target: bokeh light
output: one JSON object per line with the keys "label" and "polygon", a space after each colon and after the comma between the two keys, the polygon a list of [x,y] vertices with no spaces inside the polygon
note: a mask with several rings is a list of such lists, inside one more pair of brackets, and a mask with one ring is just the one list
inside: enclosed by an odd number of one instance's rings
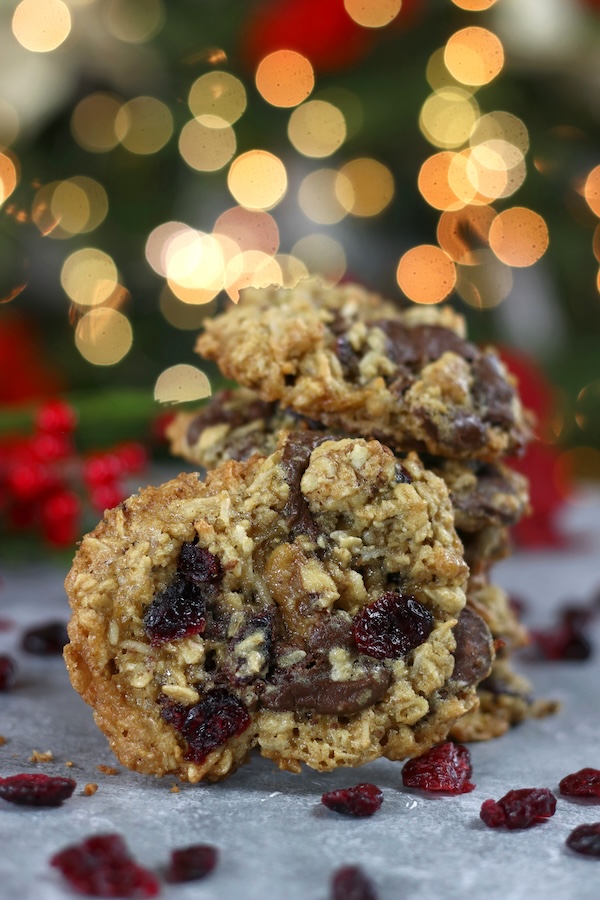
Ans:
{"label": "bokeh light", "polygon": [[197,305],[186,303],[178,298],[171,290],[169,286],[165,284],[160,294],[159,307],[162,315],[168,323],[179,330],[197,331],[202,325],[206,317],[215,313],[215,302],[209,302],[203,305]]}
{"label": "bokeh light", "polygon": [[282,107],[291,107],[296,106],[304,101],[312,91],[314,86],[314,74],[312,65],[306,57],[296,51],[283,49],[274,52],[262,59],[258,66],[255,77],[257,89],[264,99],[273,106]]}
{"label": "bokeh light", "polygon": [[456,281],[456,272],[454,263],[442,249],[434,245],[420,245],[409,250],[401,258],[398,265],[396,275],[398,285],[407,297],[417,303],[424,304],[431,304],[438,303],[450,294],[454,288]]}
{"label": "bokeh light", "polygon": [[156,35],[164,24],[165,12],[161,0],[108,0],[102,8],[103,18],[108,31],[115,37],[123,42],[135,44],[147,42]]}
{"label": "bokeh light", "polygon": [[[380,214],[390,203],[394,195],[395,188],[393,174],[388,167],[374,159],[366,157],[361,157],[350,161],[342,166],[339,174],[350,183],[351,189],[350,194],[340,178],[336,183],[336,196],[341,205],[351,214],[358,217],[371,217]],[[346,205],[349,197],[350,204]]]}
{"label": "bokeh light", "polygon": [[300,153],[308,157],[321,158],[333,154],[343,143],[346,137],[346,124],[343,114],[340,109],[328,102],[320,100],[311,100],[298,107],[292,112],[288,125],[288,136],[295,149]]}
{"label": "bokeh light", "polygon": [[250,209],[269,209],[275,206],[283,197],[287,189],[287,174],[283,162],[276,156],[264,150],[251,150],[237,157],[232,163],[229,170],[227,181],[229,190],[237,203]]}
{"label": "bokeh light", "polygon": [[[212,116],[204,116],[202,120],[196,119],[191,120],[183,127],[179,139],[179,148],[182,158],[190,167],[199,171],[213,172],[223,168],[234,157],[236,150],[236,140],[234,130],[225,120]],[[206,122],[210,117],[211,123]]]}
{"label": "bokeh light", "polygon": [[105,302],[112,294],[118,283],[118,276],[116,266],[113,259],[107,254],[95,248],[83,248],[72,253],[64,262],[61,271],[61,285],[73,303],[83,306],[97,306]]}
{"label": "bokeh light", "polygon": [[471,135],[470,142],[472,146],[492,140],[500,139],[512,144],[520,150],[522,155],[526,154],[529,148],[529,136],[527,128],[521,119],[505,111],[494,111],[480,117],[475,126]]}
{"label": "bokeh light", "polygon": [[316,170],[305,176],[300,185],[298,193],[299,206],[308,218],[319,224],[334,224],[342,220],[354,203],[354,194],[352,185],[349,179],[336,170],[326,168]]}
{"label": "bokeh light", "polygon": [[230,260],[226,268],[224,281],[225,289],[232,300],[238,303],[240,291],[247,287],[263,288],[273,284],[281,285],[283,279],[281,270],[275,258],[258,250],[249,250],[238,254]]}
{"label": "bokeh light", "polygon": [[529,209],[522,207],[513,207],[498,214],[491,225],[489,233],[489,245],[499,259],[508,265],[515,267],[524,267],[532,265],[545,253],[549,243],[548,230],[544,219],[538,214]]}
{"label": "bokeh light", "polygon": [[340,110],[345,120],[346,125],[347,139],[352,137],[360,131],[364,123],[365,116],[363,104],[360,98],[354,92],[342,87],[333,85],[318,91],[319,92],[313,95],[313,100],[321,100],[330,103]]}
{"label": "bokeh light", "polygon": [[231,125],[239,119],[247,107],[247,96],[243,83],[237,78],[229,73],[222,71],[213,71],[199,77],[193,84],[188,95],[188,104],[193,116],[202,121],[203,116],[215,117]]}
{"label": "bokeh light", "polygon": [[[430,55],[426,68],[426,80],[434,92],[436,92],[444,88],[453,88],[458,87],[462,90],[468,89],[463,85],[449,72],[444,59],[445,51],[445,47],[440,47]],[[469,86],[469,90],[475,90],[475,86]]]}
{"label": "bokeh light", "polygon": [[440,246],[455,262],[465,266],[478,265],[481,261],[480,250],[488,248],[489,244],[489,230],[496,213],[490,206],[467,206],[460,210],[443,212],[439,220],[437,230],[437,239]]}
{"label": "bokeh light", "polygon": [[21,0],[14,12],[12,22],[12,30],[16,39],[24,48],[33,52],[45,53],[54,50],[62,44],[70,34],[72,25],[70,12],[68,6],[61,0]]}
{"label": "bokeh light", "polygon": [[[491,139],[471,147],[470,162],[477,167],[478,173],[476,177],[478,186],[482,194],[487,194],[493,199],[510,197],[524,182],[526,175],[526,168],[523,153],[516,145],[502,139]],[[485,183],[487,178],[488,185],[486,190]]]}
{"label": "bokeh light", "polygon": [[511,292],[513,285],[513,277],[511,268],[499,261],[489,249],[473,250],[469,266],[457,265],[457,273],[456,292],[466,304],[476,309],[489,309],[499,305]]}
{"label": "bokeh light", "polygon": [[19,135],[20,125],[19,116],[17,111],[14,106],[4,99],[0,97],[0,147],[5,148],[9,147]]}
{"label": "bokeh light", "polygon": [[361,26],[371,28],[377,28],[384,27],[390,23],[398,14],[402,5],[402,0],[344,0],[344,6],[350,17]]}
{"label": "bokeh light", "polygon": [[596,226],[593,237],[592,246],[593,252],[596,259],[600,262],[600,224]]}
{"label": "bokeh light", "polygon": [[130,350],[133,342],[133,334],[130,322],[127,317],[117,310],[105,307],[90,310],[78,322],[75,334],[75,344],[81,355],[89,362],[95,365],[104,366],[114,365],[121,361]]}
{"label": "bokeh light", "polygon": [[71,132],[74,138],[81,147],[89,152],[98,153],[108,152],[118,145],[119,141],[116,131],[115,122],[123,101],[115,95],[103,92],[95,92],[82,99],[75,108],[71,117]]}
{"label": "bokeh light", "polygon": [[495,34],[484,28],[473,26],[461,30],[452,35],[446,45],[444,55],[445,64],[449,71],[457,80],[463,84],[480,86],[489,83],[500,73],[504,64],[504,50],[501,42]]}
{"label": "bokeh light", "polygon": [[193,366],[186,364],[180,364],[168,368],[160,374],[155,384],[154,397],[159,403],[172,404],[193,401],[209,397],[211,393],[211,388],[209,380],[205,373]]}
{"label": "bokeh light", "polygon": [[596,415],[599,408],[600,410],[600,381],[595,381],[588,384],[580,390],[577,396],[575,412],[575,420],[580,429],[585,432],[594,430],[598,428]]}
{"label": "bokeh light", "polygon": [[498,0],[451,0],[458,7],[464,10],[473,12],[486,10],[493,6]]}
{"label": "bokeh light", "polygon": [[333,286],[339,282],[346,272],[347,262],[344,250],[340,242],[328,235],[320,233],[314,233],[305,236],[298,240],[292,248],[292,255],[299,259],[303,262],[311,276],[318,276],[324,284]]}
{"label": "bokeh light", "polygon": [[[456,160],[459,159],[458,154],[452,151],[441,151],[425,160],[420,169],[417,181],[419,190],[427,203],[437,210],[455,210],[461,208],[472,200],[476,192],[475,188],[470,185],[466,176],[462,180],[459,187],[463,194],[460,200],[455,189],[450,184],[450,178],[451,166],[454,172],[454,183],[458,184]],[[465,160],[462,168],[467,168]],[[467,185],[468,190],[461,190]]]}
{"label": "bokeh light", "polygon": [[275,259],[279,266],[281,273],[281,283],[284,288],[293,288],[303,279],[307,278],[309,275],[308,269],[302,260],[290,254],[276,254]]}
{"label": "bokeh light", "polygon": [[15,189],[17,185],[19,177],[17,166],[11,155],[0,152],[0,206],[10,196]]}
{"label": "bokeh light", "polygon": [[429,142],[435,146],[449,149],[459,147],[468,141],[479,115],[479,107],[472,95],[462,88],[458,87],[446,87],[438,90],[426,100],[421,110],[419,124],[422,132]]}
{"label": "bokeh light", "polygon": [[279,246],[279,230],[275,219],[267,212],[260,210],[252,210],[237,206],[224,211],[217,219],[214,226],[214,232],[229,238],[235,242],[240,251],[255,249],[271,255],[275,254]]}
{"label": "bokeh light", "polygon": [[211,301],[222,288],[226,262],[222,243],[216,236],[203,233],[191,228],[187,228],[171,236],[163,252],[166,267],[167,281],[173,293],[184,302],[194,304],[203,304]]}
{"label": "bokeh light", "polygon": [[101,224],[108,214],[108,199],[106,191],[100,183],[87,176],[75,176],[67,180],[52,182],[45,185],[37,191],[32,204],[32,218],[42,235],[57,239],[68,239],[78,234],[91,232]]}
{"label": "bokeh light", "polygon": [[166,145],[173,133],[173,117],[167,105],[153,97],[147,96],[140,96],[127,102],[120,107],[115,120],[115,132],[119,140],[128,151],[141,155],[149,155],[157,152]]}
{"label": "bokeh light", "polygon": [[584,187],[584,196],[589,206],[596,216],[600,216],[600,165],[598,165],[588,174]]}
{"label": "bokeh light", "polygon": [[158,226],[151,232],[146,241],[145,254],[148,262],[155,272],[164,277],[167,277],[168,249],[170,240],[178,234],[187,231],[188,227],[185,223],[176,221],[169,221]]}

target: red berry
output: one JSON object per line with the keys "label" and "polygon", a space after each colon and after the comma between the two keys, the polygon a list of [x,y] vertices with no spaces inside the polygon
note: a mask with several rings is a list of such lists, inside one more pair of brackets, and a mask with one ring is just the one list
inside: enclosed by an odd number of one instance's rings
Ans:
{"label": "red berry", "polygon": [[72,432],[75,428],[77,416],[73,408],[65,402],[60,400],[52,400],[42,405],[39,409],[36,416],[35,423],[37,430],[45,432]]}
{"label": "red berry", "polygon": [[115,454],[120,462],[122,467],[122,471],[126,473],[136,473],[141,471],[147,463],[148,456],[146,450],[142,444],[135,442],[129,442],[122,445],[116,449]]}
{"label": "red berry", "polygon": [[33,436],[30,443],[32,453],[35,458],[41,462],[51,462],[66,458],[74,451],[69,437],[62,433],[42,432]]}
{"label": "red berry", "polygon": [[383,802],[383,795],[381,790],[372,783],[362,783],[351,788],[335,790],[324,793],[321,798],[324,805],[331,810],[338,813],[359,817],[365,817],[373,815],[381,806]]}
{"label": "red berry", "polygon": [[61,490],[49,496],[43,503],[41,509],[41,519],[44,535],[50,542],[58,546],[64,546],[72,543],[78,538],[79,522],[79,517],[81,505],[78,496],[70,490]]}
{"label": "red berry", "polygon": [[116,484],[107,483],[100,484],[91,491],[90,496],[90,501],[93,507],[101,513],[108,509],[112,509],[119,505],[126,495],[125,490]]}
{"label": "red berry", "polygon": [[39,462],[31,461],[31,462],[15,464],[9,472],[6,483],[8,491],[18,500],[33,500],[50,487],[53,480],[46,466]]}
{"label": "red berry", "polygon": [[85,460],[83,470],[84,479],[92,488],[107,483],[113,483],[117,478],[123,474],[123,465],[117,454],[107,453],[108,454],[95,455]]}
{"label": "red berry", "polygon": [[408,787],[434,792],[440,791],[456,794],[471,792],[476,786],[469,781],[472,773],[472,768],[468,749],[462,745],[451,742],[446,742],[431,749],[423,755],[407,761],[404,766],[402,772],[403,784]]}
{"label": "red berry", "polygon": [[498,801],[488,800],[481,805],[480,817],[490,827],[498,827],[502,825],[511,830],[531,827],[541,821],[554,815],[556,808],[556,798],[547,788],[533,789],[520,789],[510,791]]}
{"label": "red berry", "polygon": [[59,869],[74,889],[88,896],[118,898],[148,898],[157,896],[160,891],[160,883],[154,874],[138,865],[130,855],[127,847],[121,836],[114,834],[92,836],[79,844],[69,846],[51,858],[51,864]]}
{"label": "red berry", "polygon": [[577,772],[567,776],[562,779],[559,784],[560,794],[567,796],[576,796],[600,798],[600,770],[592,768],[583,768]]}
{"label": "red berry", "polygon": [[172,850],[170,865],[166,873],[166,880],[171,883],[180,883],[202,879],[215,869],[218,859],[218,849],[209,845],[196,844],[183,848]]}
{"label": "red berry", "polygon": [[7,654],[0,654],[0,691],[7,691],[12,689],[16,681],[17,666],[15,660]]}
{"label": "red berry", "polygon": [[568,847],[578,853],[591,857],[600,858],[600,822],[579,825],[571,832],[566,841]]}
{"label": "red berry", "polygon": [[377,893],[372,883],[359,866],[345,866],[337,870],[333,875],[331,887],[331,900],[377,900]]}
{"label": "red berry", "polygon": [[0,780],[0,797],[7,801],[18,805],[33,806],[58,806],[65,800],[70,798],[76,786],[76,782],[70,778],[59,776],[50,776],[43,774],[20,774]]}

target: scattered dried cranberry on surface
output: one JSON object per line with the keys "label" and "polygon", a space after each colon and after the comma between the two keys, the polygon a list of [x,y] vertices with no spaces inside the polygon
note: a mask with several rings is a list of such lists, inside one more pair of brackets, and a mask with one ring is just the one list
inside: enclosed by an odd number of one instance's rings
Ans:
{"label": "scattered dried cranberry on surface", "polygon": [[178,731],[187,743],[186,759],[201,764],[210,752],[224,745],[230,737],[241,735],[250,724],[251,718],[244,704],[233,695],[223,689],[216,689],[207,693],[199,703],[189,707],[173,703],[167,703],[163,706],[162,713],[164,720]]}
{"label": "scattered dried cranberry on surface", "polygon": [[433,618],[430,612],[411,595],[404,595],[398,592],[388,591],[376,600],[362,608],[353,620],[353,636],[359,651],[378,659],[393,658],[400,658],[426,641],[433,628]]}
{"label": "scattered dried cranberry on surface", "polygon": [[160,891],[160,883],[154,874],[138,865],[132,858],[124,841],[118,834],[105,834],[90,837],[79,844],[69,846],[52,857],[51,864],[59,869],[75,890],[87,896],[114,898],[148,898],[157,896]]}
{"label": "scattered dried cranberry on surface", "polygon": [[575,828],[566,839],[566,843],[569,848],[580,854],[597,858],[600,858],[600,822],[583,824]]}
{"label": "scattered dried cranberry on surface", "polygon": [[403,784],[408,787],[434,792],[444,792],[456,794],[471,792],[476,786],[469,781],[472,774],[472,769],[469,750],[462,745],[451,742],[446,742],[431,749],[421,756],[408,760],[405,764],[402,771]]}
{"label": "scattered dried cranberry on surface", "polygon": [[50,776],[43,774],[20,774],[0,779],[0,798],[18,805],[41,807],[59,806],[64,800],[70,798],[76,786],[76,782],[70,778],[59,776]]}
{"label": "scattered dried cranberry on surface", "polygon": [[343,866],[335,872],[332,877],[331,888],[331,900],[377,900],[377,893],[373,884],[359,866]]}
{"label": "scattered dried cranberry on surface", "polygon": [[17,665],[15,660],[9,654],[2,654],[0,657],[0,691],[7,691],[12,689],[16,681]]}
{"label": "scattered dried cranberry on surface", "polygon": [[482,804],[480,816],[487,826],[493,828],[503,826],[511,830],[531,827],[544,820],[554,815],[556,808],[556,798],[550,790],[545,788],[527,788],[510,791],[498,801],[487,800]]}
{"label": "scattered dried cranberry on surface", "polygon": [[217,865],[219,852],[214,846],[198,844],[171,851],[171,861],[166,873],[166,880],[171,883],[180,883],[202,879],[212,872]]}
{"label": "scattered dried cranberry on surface", "polygon": [[322,795],[322,802],[326,807],[335,812],[356,817],[364,817],[373,815],[381,806],[383,802],[383,793],[376,785],[369,783],[360,783],[354,787],[343,789],[333,790]]}
{"label": "scattered dried cranberry on surface", "polygon": [[29,653],[39,655],[62,655],[64,647],[69,641],[68,635],[65,623],[61,621],[53,621],[45,624],[28,629],[24,634],[22,641],[22,649]]}
{"label": "scattered dried cranberry on surface", "polygon": [[600,770],[592,768],[583,768],[577,772],[564,777],[559,784],[560,794],[567,796],[594,797],[600,799]]}

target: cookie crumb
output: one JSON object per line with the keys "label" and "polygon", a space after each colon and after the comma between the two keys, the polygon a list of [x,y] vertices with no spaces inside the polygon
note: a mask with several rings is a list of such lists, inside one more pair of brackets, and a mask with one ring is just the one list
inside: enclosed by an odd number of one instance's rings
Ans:
{"label": "cookie crumb", "polygon": [[7,738],[2,735],[0,735],[0,746],[4,746],[7,742]]}
{"label": "cookie crumb", "polygon": [[180,791],[180,789],[178,785],[174,783],[170,791],[172,793],[179,793]]}
{"label": "cookie crumb", "polygon": [[34,749],[30,757],[29,756],[29,761],[35,763],[42,763],[52,761],[54,757],[52,751],[49,750],[44,752],[39,751]]}
{"label": "cookie crumb", "polygon": [[69,760],[68,759],[65,763],[65,766],[68,767],[73,767],[74,765],[73,761]]}
{"label": "cookie crumb", "polygon": [[103,765],[97,765],[97,770],[103,774],[107,775],[112,776],[119,774],[119,770],[115,767]]}
{"label": "cookie crumb", "polygon": [[98,785],[94,783],[87,783],[84,788],[82,793],[86,796],[91,796],[96,793],[98,789]]}

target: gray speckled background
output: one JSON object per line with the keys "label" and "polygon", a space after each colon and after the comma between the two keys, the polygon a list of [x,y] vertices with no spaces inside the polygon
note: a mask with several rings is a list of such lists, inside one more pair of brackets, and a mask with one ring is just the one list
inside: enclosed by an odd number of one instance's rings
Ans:
{"label": "gray speckled background", "polygon": [[[10,570],[1,571],[0,616],[12,617],[19,627],[0,633],[0,652],[13,652],[20,662],[20,679],[14,691],[0,696],[0,733],[8,740],[0,750],[0,775],[34,770],[73,776],[79,784],[73,798],[57,809],[24,809],[0,801],[0,897],[4,900],[62,900],[74,896],[47,862],[53,852],[94,832],[122,832],[138,861],[155,868],[165,864],[170,849],[195,842],[215,843],[221,850],[220,865],[207,880],[183,886],[164,886],[163,897],[175,900],[265,900],[328,900],[331,871],[345,863],[360,863],[371,876],[382,900],[490,900],[550,898],[590,900],[600,897],[600,861],[579,857],[565,848],[564,840],[572,828],[583,822],[600,821],[600,802],[559,799],[555,818],[531,830],[510,832],[486,828],[478,817],[481,802],[517,787],[545,786],[557,790],[559,778],[584,766],[600,767],[600,653],[586,663],[520,663],[519,669],[533,681],[538,695],[562,700],[563,711],[549,719],[527,722],[499,740],[471,745],[476,791],[459,797],[431,797],[402,788],[400,764],[381,760],[357,770],[339,770],[326,776],[307,769],[301,777],[279,772],[273,764],[258,757],[227,781],[216,785],[181,785],[180,793],[171,793],[173,779],[153,779],[120,770],[116,777],[99,773],[97,764],[118,765],[86,706],[71,688],[61,659],[38,658],[17,652],[21,626],[69,615],[62,584],[66,571],[57,567]],[[600,496],[588,504],[567,509],[564,524],[574,536],[574,550],[519,555],[497,566],[495,579],[530,602],[529,623],[548,625],[557,606],[568,600],[587,600],[600,586]],[[372,819],[343,819],[320,804],[321,792],[362,782],[373,781],[384,790],[384,805]],[[53,751],[54,761],[37,766],[27,761],[33,749]],[[88,798],[80,793],[87,781],[100,785],[96,794]],[[595,643],[600,649],[600,632],[595,628]]]}

